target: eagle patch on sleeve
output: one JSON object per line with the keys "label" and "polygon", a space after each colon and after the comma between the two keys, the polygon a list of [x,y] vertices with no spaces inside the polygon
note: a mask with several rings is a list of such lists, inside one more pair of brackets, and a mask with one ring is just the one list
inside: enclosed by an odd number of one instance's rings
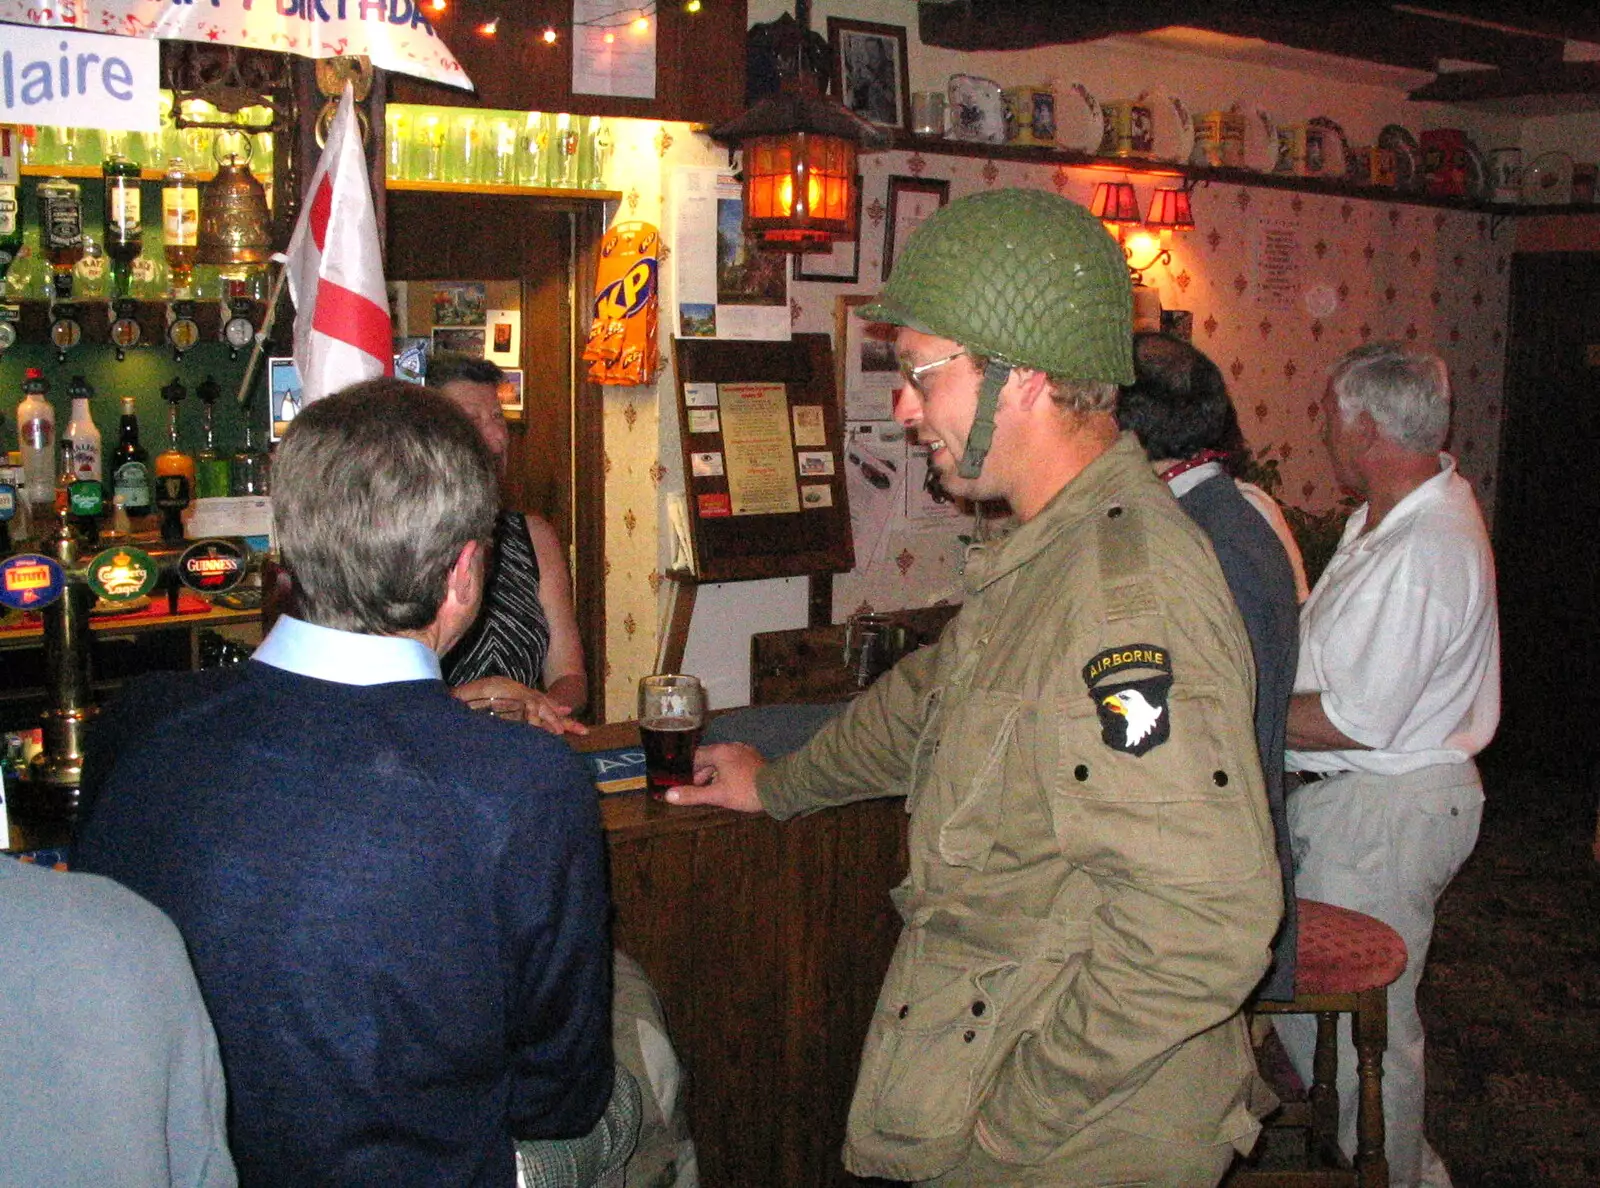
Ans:
{"label": "eagle patch on sleeve", "polygon": [[1094,657],[1084,668],[1082,673],[1101,725],[1103,742],[1114,750],[1141,756],[1170,738],[1169,695],[1173,680],[1169,649],[1151,644],[1131,644],[1105,650]]}

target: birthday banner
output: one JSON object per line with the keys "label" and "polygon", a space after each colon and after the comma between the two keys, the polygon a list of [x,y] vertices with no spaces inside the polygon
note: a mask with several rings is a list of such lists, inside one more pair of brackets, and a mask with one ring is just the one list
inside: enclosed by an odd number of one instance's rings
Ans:
{"label": "birthday banner", "polygon": [[139,38],[210,42],[290,53],[311,58],[364,54],[378,67],[470,90],[472,83],[422,11],[426,0],[53,0],[0,0],[0,22]]}
{"label": "birthday banner", "polygon": [[0,53],[0,124],[37,124],[61,126],[86,126],[119,131],[159,132],[159,47],[154,43],[62,29],[10,28],[4,33],[5,47]]}

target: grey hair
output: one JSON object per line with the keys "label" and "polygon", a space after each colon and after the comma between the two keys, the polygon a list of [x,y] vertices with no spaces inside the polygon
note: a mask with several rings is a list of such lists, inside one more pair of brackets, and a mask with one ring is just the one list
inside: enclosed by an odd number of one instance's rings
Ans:
{"label": "grey hair", "polygon": [[448,574],[467,542],[490,543],[499,506],[495,465],[472,422],[446,398],[397,379],[383,378],[359,383],[306,407],[294,420],[278,448],[273,467],[273,520],[278,549],[295,582],[298,617],[331,628],[381,636],[418,630],[433,622],[445,598]]}
{"label": "grey hair", "polygon": [[1335,366],[1330,381],[1338,403],[1341,420],[1347,423],[1364,411],[1370,415],[1381,433],[1397,444],[1422,454],[1442,449],[1448,435],[1451,413],[1451,394],[1447,367],[1441,358],[1430,352],[1412,349],[1396,342],[1376,342],[1353,349]]}

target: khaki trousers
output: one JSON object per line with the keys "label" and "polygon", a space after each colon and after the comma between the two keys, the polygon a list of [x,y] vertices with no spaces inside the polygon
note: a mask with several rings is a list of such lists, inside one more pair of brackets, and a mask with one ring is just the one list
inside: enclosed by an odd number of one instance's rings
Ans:
{"label": "khaki trousers", "polygon": [[1199,1146],[1169,1142],[1095,1125],[1073,1137],[1045,1163],[1026,1167],[1000,1163],[975,1143],[961,1164],[936,1179],[924,1182],[927,1188],[1215,1188],[1237,1154],[1233,1145]]}

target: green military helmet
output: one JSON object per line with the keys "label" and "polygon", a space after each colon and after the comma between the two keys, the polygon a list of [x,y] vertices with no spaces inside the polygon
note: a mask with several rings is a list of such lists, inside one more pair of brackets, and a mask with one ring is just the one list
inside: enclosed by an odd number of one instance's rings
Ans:
{"label": "green military helmet", "polygon": [[1128,269],[1120,247],[1084,207],[1050,192],[1024,189],[1004,189],[964,197],[937,211],[912,233],[896,260],[888,283],[876,301],[857,312],[863,320],[901,325],[959,343],[970,350],[1008,364],[1042,370],[1060,379],[1132,384],[1132,298]]}

